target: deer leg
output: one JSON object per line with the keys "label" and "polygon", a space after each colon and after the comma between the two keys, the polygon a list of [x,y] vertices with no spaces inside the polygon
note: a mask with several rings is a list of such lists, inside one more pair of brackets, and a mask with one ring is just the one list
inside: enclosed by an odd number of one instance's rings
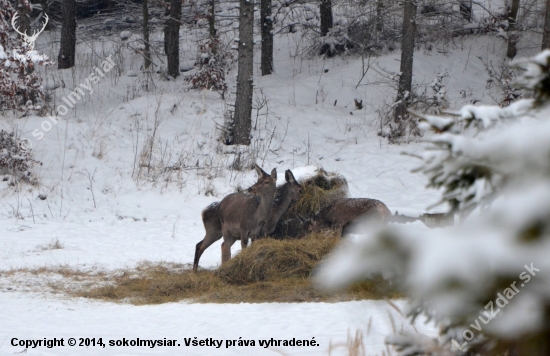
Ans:
{"label": "deer leg", "polygon": [[225,236],[224,234],[224,242],[223,242],[221,247],[222,253],[222,264],[230,260],[231,258],[231,248],[235,241],[235,239],[230,236]]}
{"label": "deer leg", "polygon": [[204,251],[216,241],[222,237],[222,232],[216,229],[214,230],[208,231],[204,239],[196,244],[195,259],[194,257],[193,272],[197,272],[199,260]]}
{"label": "deer leg", "polygon": [[344,231],[346,226],[341,224],[336,224],[333,229],[338,232],[340,233],[340,237],[343,237],[344,235]]}
{"label": "deer leg", "polygon": [[248,247],[249,238],[249,234],[247,233],[243,233],[241,236],[241,248],[244,249],[247,247]]}

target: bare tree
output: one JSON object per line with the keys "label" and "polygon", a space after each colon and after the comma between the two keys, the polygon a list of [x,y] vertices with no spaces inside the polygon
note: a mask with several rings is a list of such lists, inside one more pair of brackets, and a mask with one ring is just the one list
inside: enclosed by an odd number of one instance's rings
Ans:
{"label": "bare tree", "polygon": [[64,69],[73,67],[75,63],[76,29],[76,0],[64,0],[62,6],[62,18],[61,41],[60,50],[58,56],[58,69]]}
{"label": "bare tree", "polygon": [[182,5],[181,0],[170,0],[170,6],[169,17],[166,23],[165,34],[165,50],[166,50],[168,66],[167,71],[169,75],[175,78],[180,75],[179,66],[179,31],[181,23],[181,11]]}
{"label": "bare tree", "polygon": [[215,0],[209,0],[209,2],[210,8],[208,17],[209,27],[209,36],[212,38],[216,37],[217,33],[215,25]]}
{"label": "bare tree", "polygon": [[326,36],[331,28],[333,27],[333,18],[331,0],[321,0],[320,5],[320,28],[321,36]]}
{"label": "bare tree", "polygon": [[272,11],[271,7],[273,2],[270,0],[261,0],[261,9],[260,17],[262,42],[261,49],[261,70],[262,76],[271,74],[273,71],[273,36],[272,29],[273,31]]}
{"label": "bare tree", "polygon": [[415,42],[416,26],[416,13],[417,9],[416,0],[404,0],[404,15],[402,31],[401,58],[400,70],[401,74],[400,76],[397,97],[397,105],[394,114],[394,120],[400,128],[407,115],[407,96],[411,93],[412,89],[413,63]]}
{"label": "bare tree", "polygon": [[550,48],[550,0],[547,0],[546,2],[545,19],[543,31],[542,50]]}
{"label": "bare tree", "polygon": [[149,37],[149,17],[148,4],[148,0],[142,0],[142,13],[143,23],[142,21],[143,29],[144,53],[144,69],[147,70],[151,64],[151,55]]}
{"label": "bare tree", "polygon": [[253,1],[247,0],[240,0],[239,31],[238,62],[238,68],[234,122],[234,137],[233,144],[250,145],[251,118],[252,106],[253,84],[253,39],[254,5]]}
{"label": "bare tree", "polygon": [[384,0],[377,0],[376,3],[376,31],[380,33],[381,32],[383,31],[383,18],[384,4]]}
{"label": "bare tree", "polygon": [[517,17],[519,9],[520,0],[511,0],[511,7],[508,8],[508,28],[507,30],[508,38],[507,57],[512,60],[517,54],[517,47],[516,47],[518,40],[518,36],[515,32],[517,23]]}

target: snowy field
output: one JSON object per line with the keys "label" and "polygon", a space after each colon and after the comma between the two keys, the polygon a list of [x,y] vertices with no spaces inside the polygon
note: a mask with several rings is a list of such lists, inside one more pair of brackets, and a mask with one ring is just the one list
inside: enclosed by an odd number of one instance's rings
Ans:
{"label": "snowy field", "polygon": [[[33,135],[47,117],[6,118],[0,122],[3,129],[18,128],[33,144],[35,157],[44,164],[36,168],[39,184],[15,193],[0,181],[0,270],[64,266],[85,270],[112,270],[135,267],[141,261],[192,264],[196,244],[205,236],[200,215],[202,208],[241,187],[252,185],[256,178],[252,171],[237,172],[226,169],[237,155],[218,146],[216,123],[222,124],[225,105],[216,93],[183,89],[183,78],[169,82],[158,81],[156,92],[127,94],[139,85],[138,78],[124,74],[114,80],[114,74],[99,83],[70,113],[63,117],[38,141]],[[419,318],[415,327],[387,301],[362,301],[338,303],[198,304],[183,302],[149,306],[136,306],[67,298],[50,292],[41,278],[19,274],[15,277],[0,277],[0,356],[23,352],[25,346],[12,346],[12,338],[36,340],[64,338],[65,347],[27,349],[29,355],[129,355],[144,354],[167,355],[329,355],[329,344],[341,344],[358,331],[362,332],[367,356],[388,353],[384,337],[400,329],[437,336],[437,330]],[[381,199],[393,212],[414,216],[445,209],[426,210],[437,201],[438,192],[426,189],[425,177],[410,172],[420,162],[402,152],[415,153],[421,149],[422,142],[394,145],[377,136],[376,110],[383,102],[391,103],[394,95],[390,87],[357,84],[361,71],[361,59],[291,59],[293,42],[283,34],[275,39],[275,75],[254,79],[268,105],[252,114],[258,125],[253,134],[259,154],[257,162],[266,172],[276,167],[282,184],[286,168],[293,170],[298,179],[318,167],[341,174],[348,180],[350,196]],[[462,40],[442,53],[424,50],[415,52],[414,81],[429,84],[440,72],[449,71],[449,78],[445,79],[451,110],[474,100],[492,104],[485,68],[476,56],[491,57],[504,51],[504,44],[493,38],[480,37]],[[178,347],[68,347],[68,338],[102,338],[103,344],[111,340],[178,339]],[[56,89],[56,102],[85,79],[91,68],[61,71],[47,80],[65,80],[69,87]],[[143,149],[154,134],[150,167],[168,166],[182,159],[189,169],[171,173],[141,167]],[[263,348],[258,340],[315,339],[318,346]],[[206,249],[199,266],[212,269],[220,264],[220,241]],[[377,67],[398,72],[398,52],[377,58]],[[186,347],[184,338],[224,340],[221,347]],[[255,346],[226,346],[225,340],[239,340],[255,340]],[[376,83],[380,78],[372,70],[362,82]],[[353,98],[363,99],[365,109],[355,110]],[[401,227],[422,230],[428,229],[419,222]],[[406,309],[405,301],[394,302],[402,311]],[[127,71],[137,70],[138,64],[127,64]],[[209,172],[190,168],[210,166]],[[331,354],[347,354],[343,347]],[[62,248],[50,248],[58,241]],[[234,245],[233,254],[241,247]]]}
{"label": "snowy field", "polygon": [[[162,305],[137,307],[133,306],[91,302],[83,300],[54,300],[36,295],[13,293],[0,293],[0,299],[2,307],[0,333],[1,344],[0,355],[11,355],[25,348],[10,346],[12,338],[25,339],[64,338],[65,347],[28,349],[27,353],[33,355],[134,355],[138,354],[165,355],[315,355],[328,354],[329,344],[345,344],[349,333],[354,337],[356,330],[362,330],[368,355],[380,354],[387,349],[382,340],[395,328],[415,332],[395,309],[383,301],[366,301],[330,304],[322,303],[282,304],[277,303],[259,304],[237,304],[233,305],[172,303]],[[169,347],[123,347],[109,346],[109,340],[124,340],[176,339],[181,346]],[[259,347],[259,340],[268,340],[272,338],[282,340],[316,340],[319,346],[299,347]],[[200,340],[210,339],[224,340],[222,347],[210,346],[185,346],[185,337]],[[78,338],[102,338],[105,347],[78,347]],[[239,340],[255,340],[255,346],[238,346]],[[418,327],[418,331],[436,334],[432,328],[423,325]],[[334,349],[333,355],[348,354],[344,348]],[[71,337],[77,339],[77,346],[71,347],[66,344]],[[235,346],[228,346],[226,340],[236,340]]]}

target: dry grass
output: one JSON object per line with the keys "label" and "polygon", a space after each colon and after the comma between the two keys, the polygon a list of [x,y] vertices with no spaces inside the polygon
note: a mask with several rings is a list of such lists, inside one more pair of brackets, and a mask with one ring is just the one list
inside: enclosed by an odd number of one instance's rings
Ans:
{"label": "dry grass", "polygon": [[63,249],[64,247],[58,239],[54,239],[56,240],[52,240],[49,244],[37,246],[37,251],[43,251],[50,250]]}
{"label": "dry grass", "polygon": [[303,190],[299,200],[287,211],[279,221],[273,234],[275,238],[294,237],[299,237],[303,236],[302,225],[299,217],[308,218],[313,216],[322,209],[336,200],[348,197],[348,187],[346,179],[342,176],[336,173],[330,173],[320,168],[315,176],[309,178],[301,183]]}
{"label": "dry grass", "polygon": [[248,248],[242,251],[234,258],[219,268],[218,273],[221,278],[229,283],[238,284],[247,284],[256,282],[275,281],[294,278],[302,279],[310,277],[314,268],[341,240],[334,232],[324,232],[310,235],[302,239],[290,240],[263,239],[256,241]]}
{"label": "dry grass", "polygon": [[[235,303],[246,302],[250,303],[273,302],[332,302],[367,299],[399,298],[399,294],[390,288],[388,282],[378,278],[355,285],[347,290],[329,294],[316,288],[310,281],[315,268],[341,239],[330,233],[320,233],[298,240],[285,240],[263,239],[255,242],[217,270],[201,270],[197,273],[193,273],[189,265],[144,262],[133,270],[120,270],[110,273],[94,271],[87,272],[64,267],[60,268],[43,268],[32,270],[16,270],[0,273],[0,277],[4,278],[22,273],[29,273],[34,276],[41,275],[57,276],[46,284],[50,290],[64,295],[135,304],[155,304],[185,300],[201,303]],[[61,276],[64,283],[58,282]]]}
{"label": "dry grass", "polygon": [[347,182],[345,178],[337,174],[332,173],[328,173],[324,170],[320,169],[316,176],[310,178],[302,183],[304,189],[299,201],[291,207],[290,211],[295,214],[299,214],[303,216],[310,216],[335,200],[347,197],[348,193]]}
{"label": "dry grass", "polygon": [[388,283],[380,278],[354,285],[348,290],[330,294],[317,289],[311,282],[310,278],[316,266],[334,247],[341,240],[333,233],[312,234],[301,240],[285,240],[263,239],[255,242],[217,270],[201,270],[197,273],[193,273],[188,266],[174,265],[143,264],[132,273],[125,273],[115,277],[112,284],[93,289],[76,292],[76,296],[114,301],[124,301],[136,304],[154,304],[184,300],[190,300],[201,303],[280,302],[345,301],[350,300],[392,298],[400,296],[389,288]]}

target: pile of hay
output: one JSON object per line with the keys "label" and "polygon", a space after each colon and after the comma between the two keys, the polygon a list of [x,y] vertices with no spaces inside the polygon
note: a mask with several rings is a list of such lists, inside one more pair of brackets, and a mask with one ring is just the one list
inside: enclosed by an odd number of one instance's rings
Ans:
{"label": "pile of hay", "polygon": [[279,239],[286,238],[295,238],[304,236],[300,217],[305,218],[309,218],[313,216],[326,206],[339,199],[348,198],[348,187],[346,179],[342,176],[336,173],[330,173],[320,168],[315,176],[313,176],[304,181],[299,182],[303,185],[303,192],[299,201],[295,203],[279,221],[271,237]]}
{"label": "pile of hay", "polygon": [[317,233],[298,240],[286,240],[264,239],[256,241],[218,269],[218,274],[224,281],[234,284],[247,284],[257,282],[271,282],[295,278],[306,278],[310,277],[315,267],[342,239],[335,233]]}

